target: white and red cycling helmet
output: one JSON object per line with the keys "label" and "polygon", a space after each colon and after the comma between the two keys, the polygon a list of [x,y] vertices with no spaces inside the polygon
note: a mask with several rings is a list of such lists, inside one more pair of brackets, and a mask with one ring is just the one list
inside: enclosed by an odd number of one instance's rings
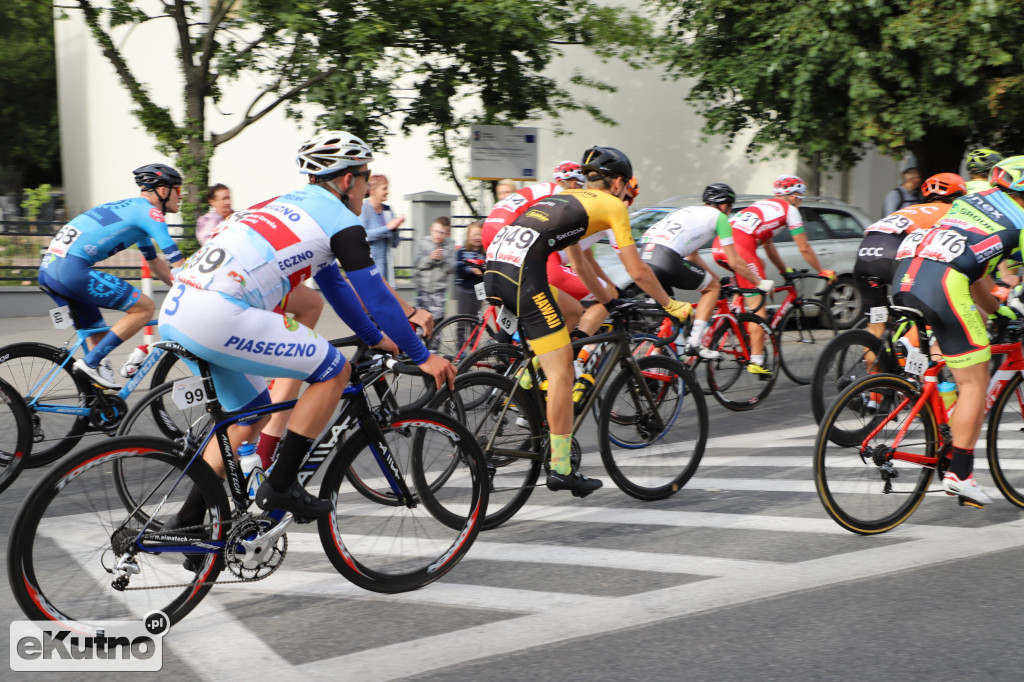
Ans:
{"label": "white and red cycling helmet", "polygon": [[793,194],[800,194],[802,195],[806,193],[806,185],[800,177],[791,175],[780,175],[773,183],[774,196],[783,196]]}
{"label": "white and red cycling helmet", "polygon": [[586,179],[582,172],[580,164],[568,160],[558,163],[554,168],[553,175],[554,181],[576,180],[582,183],[586,181]]}

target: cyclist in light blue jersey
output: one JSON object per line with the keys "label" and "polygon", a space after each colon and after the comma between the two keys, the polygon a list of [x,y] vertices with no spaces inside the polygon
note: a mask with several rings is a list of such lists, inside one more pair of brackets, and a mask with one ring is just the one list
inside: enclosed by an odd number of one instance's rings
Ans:
{"label": "cyclist in light blue jersey", "polygon": [[104,325],[101,308],[120,310],[126,313],[105,335],[95,334],[88,341],[89,350],[84,359],[76,360],[74,367],[100,386],[110,389],[120,389],[107,356],[119,345],[145,327],[153,317],[155,305],[152,299],[127,282],[109,273],[95,269],[94,265],[125,249],[137,244],[156,276],[166,284],[171,285],[170,265],[158,256],[154,241],[172,266],[182,261],[182,255],[168,233],[164,213],[177,213],[181,199],[181,175],[173,168],[160,164],[148,164],[132,171],[142,196],[103,204],[71,220],[56,233],[43,257],[39,272],[39,284],[47,289],[58,305],[68,304],[76,316],[80,328],[88,329]]}

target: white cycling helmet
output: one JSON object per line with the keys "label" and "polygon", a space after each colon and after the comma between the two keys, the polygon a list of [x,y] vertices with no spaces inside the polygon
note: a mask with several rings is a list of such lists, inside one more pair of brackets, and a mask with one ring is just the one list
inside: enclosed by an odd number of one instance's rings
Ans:
{"label": "white cycling helmet", "polygon": [[806,193],[806,185],[802,179],[797,176],[789,175],[781,175],[773,182],[773,191],[776,196],[781,196],[793,194],[800,194],[802,195]]}
{"label": "white cycling helmet", "polygon": [[360,138],[343,131],[327,131],[308,140],[300,146],[296,159],[301,173],[319,176],[336,172],[349,167],[362,165],[373,160],[372,150]]}
{"label": "white cycling helmet", "polygon": [[587,181],[581,170],[580,164],[567,160],[561,162],[554,167],[553,174],[554,182],[574,179],[582,183]]}

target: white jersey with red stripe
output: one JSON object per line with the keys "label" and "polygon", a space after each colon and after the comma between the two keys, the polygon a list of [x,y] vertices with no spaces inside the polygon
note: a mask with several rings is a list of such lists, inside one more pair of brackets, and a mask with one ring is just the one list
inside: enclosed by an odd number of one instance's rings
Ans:
{"label": "white jersey with red stripe", "polygon": [[510,224],[534,202],[562,191],[563,187],[554,182],[545,182],[531,185],[521,189],[496,203],[482,225],[482,247],[485,252],[500,229]]}
{"label": "white jersey with red stripe", "polygon": [[271,201],[258,210],[236,212],[226,219],[218,233],[191,257],[174,279],[191,286],[215,291],[253,307],[271,310],[295,287],[335,261],[330,242],[332,235],[352,227],[361,227],[358,217],[342,205],[334,195],[319,186],[310,185]]}
{"label": "white jersey with red stripe", "polygon": [[771,239],[775,233],[786,227],[795,234],[803,233],[803,222],[799,209],[782,198],[772,198],[757,201],[733,215],[730,219],[734,237],[739,233],[744,233],[753,237],[759,242],[764,242]]}

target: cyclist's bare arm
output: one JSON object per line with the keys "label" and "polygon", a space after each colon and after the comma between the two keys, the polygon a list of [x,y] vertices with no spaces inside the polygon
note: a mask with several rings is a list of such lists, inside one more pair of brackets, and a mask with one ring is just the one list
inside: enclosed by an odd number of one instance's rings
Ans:
{"label": "cyclist's bare arm", "polygon": [[781,273],[785,272],[787,267],[781,258],[773,242],[769,239],[764,242],[763,245],[766,255],[773,264],[778,270]]}
{"label": "cyclist's bare arm", "polygon": [[601,286],[597,276],[591,264],[583,255],[582,250],[578,244],[571,244],[565,249],[570,261],[570,265],[580,278],[589,291],[591,291],[600,303],[604,304],[611,300],[615,296],[610,296],[606,290]]}
{"label": "cyclist's bare arm", "polygon": [[605,288],[613,297],[618,295],[617,290],[611,279],[603,270],[594,257],[592,247],[582,252],[584,258],[589,262],[596,276],[605,282]]}
{"label": "cyclist's bare arm", "polygon": [[[147,262],[153,274],[164,283],[168,285],[172,285],[171,274],[171,266],[163,258],[158,256],[156,259]],[[172,264],[176,266],[182,263],[184,259],[176,259]]]}
{"label": "cyclist's bare arm", "polygon": [[793,239],[799,250],[801,255],[816,273],[822,271],[819,260],[809,242],[806,233],[794,234]]}
{"label": "cyclist's bare arm", "polygon": [[740,259],[734,245],[730,244],[722,247],[726,254],[728,262],[731,268],[736,275],[756,285],[762,279],[754,273],[745,262]]}
{"label": "cyclist's bare arm", "polygon": [[981,310],[991,315],[1001,306],[1000,301],[991,292],[995,284],[994,280],[991,275],[987,275],[970,285],[970,294],[972,298]]}

